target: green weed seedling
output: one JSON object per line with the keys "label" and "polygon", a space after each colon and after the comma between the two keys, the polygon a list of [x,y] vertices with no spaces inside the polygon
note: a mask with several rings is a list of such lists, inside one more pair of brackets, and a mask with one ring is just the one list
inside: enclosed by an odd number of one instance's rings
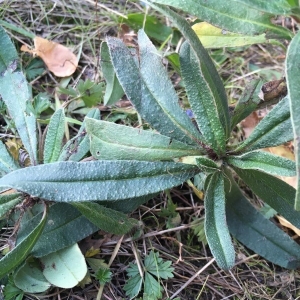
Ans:
{"label": "green weed seedling", "polygon": [[[293,208],[299,208],[299,196],[295,189],[276,177],[299,175],[299,155],[298,147],[299,125],[297,121],[299,92],[299,48],[300,34],[293,35],[288,29],[271,24],[270,17],[275,14],[292,15],[297,19],[300,7],[292,0],[281,0],[278,5],[266,4],[256,1],[228,1],[220,6],[218,1],[191,1],[162,0],[145,2],[165,15],[180,31],[186,40],[179,49],[180,71],[196,126],[179,104],[177,95],[165,69],[159,52],[142,29],[138,33],[138,51],[128,48],[120,39],[110,38],[102,46],[103,55],[108,58],[106,67],[112,81],[106,99],[107,103],[114,102],[117,96],[111,96],[115,85],[119,96],[124,92],[140,115],[154,130],[145,130],[123,126],[101,120],[97,110],[92,110],[86,118],[77,136],[61,149],[61,143],[65,121],[64,108],[59,108],[51,118],[45,140],[42,164],[38,158],[37,128],[35,115],[28,110],[26,104],[31,98],[26,80],[18,68],[18,55],[6,33],[0,28],[0,94],[30,159],[31,167],[21,167],[11,156],[4,143],[0,143],[0,168],[2,175],[0,182],[1,190],[12,189],[13,193],[0,195],[0,216],[4,219],[15,206],[21,203],[23,207],[33,206],[29,213],[23,215],[15,245],[0,261],[0,279],[12,272],[13,281],[17,288],[24,292],[37,293],[47,290],[51,284],[65,288],[73,287],[84,278],[87,270],[85,260],[76,243],[100,228],[119,235],[129,231],[137,222],[125,215],[161,191],[177,186],[190,179],[205,175],[205,235],[212,253],[220,267],[227,271],[235,265],[235,254],[231,235],[260,255],[276,264],[289,269],[297,269],[300,265],[300,248],[298,244],[255,209],[241,191],[235,180],[241,180],[262,200],[297,227],[300,227],[300,213]],[[254,94],[255,84],[242,96],[233,112],[229,111],[227,96],[221,79],[209,55],[188,23],[171,9],[154,2],[173,5],[227,31],[250,35],[266,34],[267,39],[276,38],[292,39],[286,57],[286,78],[289,95],[280,100],[246,140],[234,145],[230,144],[229,139],[236,124],[256,109],[259,102]],[[264,152],[259,149],[279,145],[293,139],[293,128],[296,136],[296,162]],[[96,161],[81,161],[89,150]],[[220,9],[229,10],[231,14],[223,14]],[[159,257],[152,253],[153,258],[159,263]],[[62,280],[58,273],[63,274],[67,280]],[[172,273],[169,264],[167,277]],[[290,105],[293,109],[290,115]],[[164,277],[157,273],[153,275]]]}

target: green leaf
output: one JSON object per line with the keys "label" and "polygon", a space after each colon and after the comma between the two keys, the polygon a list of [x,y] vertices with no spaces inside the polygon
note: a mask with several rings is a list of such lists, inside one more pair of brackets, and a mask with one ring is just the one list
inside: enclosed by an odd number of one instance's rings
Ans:
{"label": "green leaf", "polygon": [[255,128],[251,135],[244,142],[240,144],[236,147],[235,152],[244,152],[264,148],[280,145],[284,143],[293,139],[292,126],[290,116],[289,101],[287,97],[285,97],[271,110]]}
{"label": "green leaf", "polygon": [[[127,271],[128,276],[131,276],[127,281],[123,288],[126,293],[127,296],[131,299],[135,298],[139,293],[140,292],[142,287],[143,279],[140,275],[138,269],[137,265],[130,264],[126,271]],[[133,272],[129,269],[131,268],[135,268],[136,270],[135,275],[130,275],[129,271],[130,272]]]}
{"label": "green leaf", "polygon": [[17,163],[13,158],[9,152],[8,152],[6,147],[0,139],[0,173],[5,173],[5,174],[9,173],[14,170],[17,170],[19,167]]}
{"label": "green leaf", "polygon": [[[155,5],[151,3],[150,5],[159,11],[167,16],[182,33],[190,45],[191,48],[198,65],[201,70],[201,75],[202,75],[211,95],[214,99],[210,106],[215,105],[214,111],[216,110],[222,124],[225,132],[225,136],[228,137],[230,133],[230,122],[228,106],[227,96],[221,79],[217,71],[215,66],[207,52],[202,45],[195,32],[191,28],[188,22],[177,14],[168,8],[160,5]],[[206,108],[207,110],[210,108]]]}
{"label": "green leaf", "polygon": [[17,66],[18,56],[16,49],[4,29],[0,26],[0,77],[2,77],[6,71],[10,70],[10,72],[13,72]]}
{"label": "green leaf", "polygon": [[37,165],[37,153],[36,120],[34,115],[26,113],[26,103],[31,97],[30,89],[22,72],[16,71],[18,60],[17,54],[13,44],[4,30],[0,26],[0,95],[5,103],[10,115],[14,122],[24,146],[28,152],[33,165]]}
{"label": "green leaf", "polygon": [[3,290],[3,294],[4,298],[1,299],[4,300],[2,299],[8,300],[17,300],[21,299],[22,300],[24,295],[23,291],[16,287],[16,286],[12,277],[13,276],[9,276],[8,281],[8,283],[6,283],[4,288]]}
{"label": "green leaf", "polygon": [[198,156],[200,157],[196,157],[195,160],[196,163],[203,172],[208,173],[213,173],[218,170],[219,170],[219,166],[212,160],[204,156]]}
{"label": "green leaf", "polygon": [[[86,118],[85,118],[76,136],[69,140],[64,146],[62,150],[58,159],[58,161],[79,161],[89,152],[90,148],[90,143],[89,138],[86,134]],[[96,108],[95,109],[91,109],[86,116],[86,117],[94,119],[100,119],[100,110]]]}
{"label": "green leaf", "polygon": [[151,273],[158,278],[166,279],[175,277],[174,276],[173,274],[174,268],[169,266],[173,263],[170,261],[165,261],[160,257],[158,252],[150,251],[149,256],[148,254],[145,258],[144,266],[146,271]]}
{"label": "green leaf", "polygon": [[0,260],[0,279],[2,278],[14,269],[21,263],[25,260],[34,246],[42,232],[46,223],[47,209],[45,208],[42,218],[38,225],[25,237],[21,243],[20,243],[7,254]]}
{"label": "green leaf", "polygon": [[84,81],[83,80],[79,80],[77,87],[80,99],[82,99],[87,107],[91,107],[102,101],[104,89],[104,87],[103,83],[96,84],[98,83],[93,82],[89,79],[88,79]]}
{"label": "green leaf", "polygon": [[276,15],[289,15],[291,12],[291,6],[288,2],[287,0],[266,1],[262,0],[235,0],[238,2],[245,4],[250,7],[254,9],[256,9]]}
{"label": "green leaf", "polygon": [[[48,219],[47,223],[42,234],[32,250],[31,254],[36,257],[40,257],[59,250],[63,248],[68,247],[90,235],[99,229],[99,228],[86,219],[80,212],[71,205],[64,203],[58,203],[51,206],[49,210]],[[35,226],[40,218],[40,213],[22,225],[17,238],[17,244],[21,243],[28,234]]]}
{"label": "green leaf", "polygon": [[62,145],[62,141],[64,136],[65,128],[65,120],[64,109],[60,108],[52,115],[47,132],[47,133],[44,146],[44,162],[45,164],[57,161],[58,160]]}
{"label": "green leaf", "polygon": [[120,125],[111,122],[101,121],[86,118],[86,129],[91,141],[91,152],[94,157],[98,159],[107,160],[121,159],[126,160],[145,160],[149,161],[160,160],[170,160],[177,157],[192,155],[199,155],[203,152],[196,148],[152,131],[134,128],[128,126]]}
{"label": "green leaf", "polygon": [[230,32],[214,26],[206,22],[201,22],[193,25],[192,27],[195,32],[200,40],[202,44],[205,48],[213,48],[234,47],[238,47],[255,44],[262,43],[268,43],[272,41],[272,40],[267,39],[265,34],[251,36],[248,34],[241,34]]}
{"label": "green leaf", "polygon": [[158,280],[151,275],[151,274],[147,272],[145,273],[144,286],[144,290],[145,294],[149,295],[153,298],[151,299],[161,299],[162,295],[162,288]]}
{"label": "green leaf", "polygon": [[113,68],[109,54],[109,50],[106,42],[102,42],[101,45],[101,58],[100,63],[103,74],[104,79],[105,77],[106,83],[106,88],[104,98],[104,105],[112,105],[121,99],[124,94],[124,93],[123,89],[118,80],[115,72]]}
{"label": "green leaf", "polygon": [[50,254],[46,256],[39,258],[44,265],[43,274],[48,281],[52,284],[59,287],[64,288],[72,288],[78,284],[85,276],[87,272],[87,266],[84,257],[79,248],[77,244],[71,246]]}
{"label": "green leaf", "polygon": [[222,269],[227,270],[233,267],[235,260],[235,252],[228,229],[227,223],[226,221],[225,204],[224,179],[223,178],[221,172],[215,172],[211,177],[207,188],[204,201],[205,201],[205,231],[208,244],[212,253],[215,258],[217,263]]}
{"label": "green leaf", "polygon": [[254,111],[257,107],[257,106],[261,101],[261,100],[258,96],[259,91],[257,89],[261,84],[262,83],[261,79],[255,79],[257,80],[253,80],[246,86],[244,91],[236,105],[232,114],[231,123],[231,128],[233,129],[237,124],[243,120]]}
{"label": "green leaf", "polygon": [[185,42],[180,49],[180,57],[181,73],[185,86],[185,87],[192,110],[205,144],[213,149],[217,154],[222,155],[225,151],[225,132],[221,120],[222,116],[219,115],[218,102],[217,104],[218,99],[215,98],[213,90],[211,89],[201,71],[201,62],[191,50],[189,43]]}
{"label": "green leaf", "polygon": [[[126,19],[124,18],[119,18],[119,21],[128,25],[133,29],[137,31],[141,28],[142,28],[146,31],[145,32],[149,37],[161,42],[166,42],[174,33],[172,28],[162,23],[159,19],[154,16],[146,15],[143,13],[131,13],[133,14],[128,14]],[[176,45],[177,44],[179,39],[178,38],[173,41],[172,39],[172,44]]]}
{"label": "green leaf", "polygon": [[282,231],[273,223],[267,219],[254,208],[244,196],[233,179],[230,173],[226,172],[228,180],[225,180],[226,202],[226,213],[229,229],[233,236],[243,243],[246,246],[260,255],[274,263],[285,268],[292,269],[297,269],[300,265],[300,248],[298,244]]}
{"label": "green leaf", "polygon": [[15,272],[14,277],[14,281],[17,287],[27,293],[40,293],[44,292],[49,289],[51,285],[46,279],[43,274],[41,270],[40,262],[39,262],[35,259],[31,257],[25,261],[25,263]]}
{"label": "green leaf", "polygon": [[28,80],[30,81],[39,76],[45,71],[45,65],[43,61],[39,58],[34,58],[29,64],[26,68],[25,70],[25,74]]}
{"label": "green leaf", "polygon": [[286,77],[290,106],[292,124],[294,135],[295,156],[296,160],[297,176],[297,189],[295,201],[295,209],[300,211],[300,174],[299,176],[300,168],[300,124],[299,117],[300,109],[299,102],[300,92],[298,87],[300,78],[299,73],[299,68],[300,60],[299,56],[300,38],[300,33],[297,33],[290,44],[287,52],[286,59]]}
{"label": "green leaf", "polygon": [[133,104],[142,117],[148,122],[158,131],[162,134],[189,144],[196,144],[201,140],[201,136],[187,115],[181,108],[178,103],[178,97],[168,76],[167,72],[162,64],[161,56],[148,38],[142,30],[140,30],[138,36],[140,60],[140,65],[139,67],[133,55],[121,40],[113,38],[107,38],[111,58],[118,78],[127,96]]}
{"label": "green leaf", "polygon": [[215,26],[231,32],[235,32],[248,35],[257,35],[265,33],[273,37],[290,39],[293,34],[285,28],[272,24],[271,19],[272,15],[260,12],[256,9],[252,9],[247,5],[243,3],[238,3],[233,0],[223,1],[221,6],[219,0],[200,0],[196,1],[192,0],[188,0],[183,2],[180,0],[151,0],[149,4],[155,8],[152,4],[152,2],[166,5],[170,5],[176,8],[181,9],[188,13],[197,17],[201,20],[205,21]]}
{"label": "green leaf", "polygon": [[0,219],[9,211],[12,209],[19,203],[23,200],[22,194],[20,193],[14,193],[12,194],[0,194]]}
{"label": "green leaf", "polygon": [[168,162],[125,161],[90,161],[81,163],[73,162],[60,162],[30,167],[14,171],[6,175],[0,179],[0,187],[11,187],[29,194],[32,196],[60,202],[65,202],[99,200],[108,200],[112,201],[126,198],[137,197],[158,192],[178,185],[198,173],[199,170],[197,166]]}
{"label": "green leaf", "polygon": [[244,170],[234,167],[233,168],[237,174],[253,191],[257,195],[266,203],[269,205],[290,222],[297,227],[300,228],[300,212],[294,210],[293,205],[296,191],[293,187],[281,180],[273,176],[263,173],[259,171],[249,170]]}
{"label": "green leaf", "polygon": [[107,232],[119,235],[123,235],[130,231],[133,227],[137,225],[138,222],[134,219],[129,218],[124,214],[120,212],[110,209],[96,203],[90,202],[77,202],[72,205],[78,210],[89,220],[99,228]]}
{"label": "green leaf", "polygon": [[46,93],[39,93],[38,95],[34,97],[33,101],[27,102],[26,108],[28,113],[31,113],[35,115],[37,119],[39,116],[40,118],[41,113],[51,106],[50,97],[50,95]]}
{"label": "green leaf", "polygon": [[104,284],[109,282],[111,281],[112,273],[110,270],[105,268],[106,269],[99,268],[95,275],[98,280],[99,280],[100,284]]}
{"label": "green leaf", "polygon": [[280,156],[274,155],[268,152],[264,151],[251,151],[253,152],[248,152],[239,156],[229,156],[226,161],[230,164],[241,169],[246,169],[259,170],[273,175],[284,176],[296,176],[296,169],[295,162]]}

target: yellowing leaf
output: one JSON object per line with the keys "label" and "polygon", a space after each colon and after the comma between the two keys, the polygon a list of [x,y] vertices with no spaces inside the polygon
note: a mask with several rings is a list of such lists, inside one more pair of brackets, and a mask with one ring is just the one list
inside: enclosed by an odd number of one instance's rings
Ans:
{"label": "yellowing leaf", "polygon": [[215,48],[232,47],[236,47],[258,43],[263,43],[270,41],[266,39],[265,34],[263,34],[252,36],[241,34],[229,32],[220,28],[218,28],[206,22],[201,22],[193,25],[192,28],[195,32],[205,48]]}
{"label": "yellowing leaf", "polygon": [[299,229],[292,224],[284,218],[281,216],[277,216],[277,218],[281,225],[290,229],[295,232],[299,237],[300,235],[300,229]]}
{"label": "yellowing leaf", "polygon": [[36,36],[34,39],[34,49],[32,50],[25,45],[21,46],[21,51],[32,53],[35,56],[39,56],[44,62],[50,71],[55,75],[59,77],[64,77],[72,75],[75,71],[78,65],[77,57],[66,47],[58,43],[41,38]]}

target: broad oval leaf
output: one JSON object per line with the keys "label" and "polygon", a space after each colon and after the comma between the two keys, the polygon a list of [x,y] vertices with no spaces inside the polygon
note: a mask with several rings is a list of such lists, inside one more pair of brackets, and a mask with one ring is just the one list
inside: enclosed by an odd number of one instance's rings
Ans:
{"label": "broad oval leaf", "polygon": [[65,202],[99,200],[120,200],[125,198],[138,197],[145,195],[152,194],[180,184],[196,174],[200,171],[197,166],[168,162],[123,161],[91,161],[87,162],[60,162],[30,167],[14,171],[6,175],[0,179],[0,186],[11,187],[29,194],[33,196],[60,202]]}
{"label": "broad oval leaf", "polygon": [[65,126],[65,120],[64,109],[60,108],[52,115],[48,128],[44,146],[44,163],[49,163],[57,161],[61,150],[63,137],[64,136]]}
{"label": "broad oval leaf", "polygon": [[214,91],[211,89],[202,73],[201,66],[201,62],[191,50],[189,43],[185,42],[180,49],[180,57],[181,73],[190,104],[195,118],[206,145],[211,147],[217,154],[222,155],[225,151],[225,143],[226,139],[223,126],[221,122],[222,116],[219,116],[219,112],[217,100],[214,95]]}
{"label": "broad oval leaf", "polygon": [[159,6],[155,6],[151,3],[158,3],[166,5],[170,5],[176,8],[181,9],[188,13],[197,17],[201,20],[205,21],[225,30],[249,35],[256,35],[264,33],[267,33],[277,38],[282,38],[291,39],[292,33],[285,28],[272,24],[271,19],[272,15],[267,13],[263,13],[255,9],[251,8],[247,5],[243,3],[238,3],[234,0],[222,1],[221,5],[219,0],[197,0],[199,1],[189,0],[184,1],[178,0],[148,0],[150,1],[145,1],[155,8]]}
{"label": "broad oval leaf", "polygon": [[294,161],[285,158],[280,156],[275,155],[265,151],[253,151],[237,156],[229,156],[226,160],[228,164],[232,165],[241,169],[249,169],[262,171],[273,175],[284,176],[296,176],[296,166]]}
{"label": "broad oval leaf", "polygon": [[252,206],[247,199],[246,199],[228,171],[226,171],[227,179],[231,180],[225,180],[226,204],[226,213],[229,229],[233,236],[236,238],[246,246],[265,258],[278,265],[290,269],[296,269],[300,267],[300,246],[272,222],[267,219]]}
{"label": "broad oval leaf", "polygon": [[264,148],[280,145],[284,143],[293,139],[292,125],[290,115],[289,101],[287,97],[285,97],[271,110],[255,128],[251,135],[242,143],[238,145],[234,151],[237,152],[244,152]]}
{"label": "broad oval leaf", "polygon": [[300,77],[299,70],[300,59],[299,55],[300,39],[300,32],[298,32],[290,44],[287,52],[286,59],[286,78],[290,104],[291,116],[295,143],[294,141],[297,173],[297,187],[298,185],[295,201],[295,209],[300,211],[300,174],[299,176],[300,168],[300,121],[299,116],[300,110],[299,101],[300,97],[299,84]]}
{"label": "broad oval leaf", "polygon": [[235,260],[235,252],[228,229],[227,223],[226,221],[225,204],[224,179],[223,178],[221,172],[215,172],[210,178],[208,186],[205,195],[205,230],[207,241],[209,245],[210,249],[218,264],[222,269],[227,270],[234,266]]}
{"label": "broad oval leaf", "polygon": [[143,31],[141,30],[138,35],[140,51],[140,67],[130,51],[121,40],[114,38],[107,38],[111,59],[118,78],[127,96],[133,104],[142,117],[148,122],[158,131],[162,134],[186,143],[195,145],[201,141],[201,136],[185,112],[180,107],[178,103],[178,97],[174,89],[166,71],[162,64],[160,55]]}
{"label": "broad oval leaf", "polygon": [[128,217],[124,214],[120,212],[110,209],[96,203],[92,202],[77,202],[72,205],[85,216],[89,220],[99,228],[107,232],[119,235],[127,234],[133,227],[137,225],[137,220]]}
{"label": "broad oval leaf", "polygon": [[42,218],[37,226],[25,237],[21,243],[20,243],[0,260],[0,279],[17,267],[20,263],[24,261],[34,246],[42,232],[46,223],[47,210],[45,205],[44,212]]}
{"label": "broad oval leaf", "polygon": [[148,130],[139,129],[104,121],[99,121],[86,118],[86,130],[90,137],[91,145],[90,151],[95,158],[111,160],[115,159],[120,160],[142,160],[146,161],[165,160],[171,160],[174,158],[190,155],[199,155],[203,152],[199,149],[170,138]]}
{"label": "broad oval leaf", "polygon": [[79,248],[77,244],[75,244],[69,247],[50,254],[46,256],[40,258],[44,266],[43,274],[48,281],[52,284],[59,287],[64,288],[71,288],[77,285],[85,276],[87,272],[87,266],[84,257]]}
{"label": "broad oval leaf", "polygon": [[17,287],[27,293],[40,293],[44,292],[49,289],[51,285],[46,279],[43,274],[41,270],[40,262],[39,262],[35,259],[31,257],[26,260],[26,261],[14,274],[14,282]]}
{"label": "broad oval leaf", "polygon": [[106,42],[102,42],[101,45],[101,58],[100,62],[103,75],[106,81],[106,88],[104,98],[104,105],[112,105],[122,98],[123,94],[124,96],[124,91],[117,78],[110,59],[108,47]]}
{"label": "broad oval leaf", "polygon": [[[86,118],[85,118],[76,136],[69,140],[64,146],[62,150],[58,159],[58,161],[75,161],[77,162],[81,160],[90,150],[90,143],[89,138],[86,133]],[[100,119],[100,110],[96,108],[95,109],[91,109],[86,116],[86,117],[91,118],[98,120]]]}
{"label": "broad oval leaf", "polygon": [[253,170],[243,170],[236,167],[232,167],[239,177],[250,187],[253,192],[257,195],[265,202],[290,222],[297,227],[300,228],[300,212],[296,211],[293,207],[296,190],[293,187],[281,180],[275,177],[259,171]]}
{"label": "broad oval leaf", "polygon": [[[36,257],[40,257],[59,250],[63,248],[68,247],[97,231],[99,228],[88,220],[76,209],[71,205],[64,203],[57,203],[50,207],[48,215],[47,223],[42,234],[33,248],[31,254]],[[25,223],[21,224],[21,228],[18,234],[17,243],[21,243],[31,230],[35,227],[39,220],[41,214],[38,214]]]}

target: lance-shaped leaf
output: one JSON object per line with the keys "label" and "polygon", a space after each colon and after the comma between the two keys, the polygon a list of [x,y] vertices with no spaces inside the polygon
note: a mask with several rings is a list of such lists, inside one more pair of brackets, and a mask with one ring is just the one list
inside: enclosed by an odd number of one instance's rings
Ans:
{"label": "lance-shaped leaf", "polygon": [[[64,146],[62,150],[58,159],[58,161],[79,161],[88,153],[90,149],[90,145],[89,136],[87,136],[86,131],[86,120],[85,118],[76,136],[69,140]],[[99,120],[100,118],[100,110],[96,108],[89,111],[86,117],[95,119]]]}
{"label": "lance-shaped leaf", "polygon": [[110,122],[93,120],[93,119],[86,118],[86,125],[87,133],[89,134],[91,143],[91,152],[94,157],[98,159],[104,159],[111,160],[115,159],[122,160],[142,160],[146,161],[163,160],[172,160],[173,158],[191,155],[199,155],[203,152],[196,148],[152,131],[139,129],[121,125]]}
{"label": "lance-shaped leaf", "polygon": [[265,151],[253,151],[237,156],[229,156],[227,160],[228,164],[232,165],[241,169],[249,169],[262,171],[273,175],[284,176],[296,176],[296,166],[294,161],[285,158],[280,156],[275,155]]}
{"label": "lance-shaped leaf", "polygon": [[256,9],[251,8],[247,5],[243,3],[238,3],[233,0],[223,1],[221,5],[219,0],[200,0],[196,1],[192,0],[188,0],[183,2],[180,0],[148,0],[150,1],[145,1],[155,8],[152,4],[152,2],[166,5],[170,5],[176,8],[181,9],[188,13],[197,17],[202,20],[228,31],[240,33],[248,35],[256,35],[264,33],[268,33],[269,36],[273,36],[279,38],[283,38],[290,39],[293,34],[285,28],[272,24],[271,19],[272,15],[267,13],[260,12]]}
{"label": "lance-shaped leaf", "polygon": [[23,200],[22,194],[20,193],[14,193],[12,194],[0,194],[0,219],[9,211],[12,209],[19,203]]}
{"label": "lance-shaped leaf", "polygon": [[180,56],[181,74],[184,81],[185,87],[194,116],[204,140],[205,144],[210,146],[217,154],[223,154],[225,151],[225,134],[219,114],[217,99],[214,98],[214,94],[201,72],[201,63],[197,58],[191,49],[189,44],[186,41],[182,46],[180,52]]}
{"label": "lance-shaped leaf", "polygon": [[227,171],[227,178],[231,181],[225,180],[226,202],[226,213],[229,229],[233,236],[236,238],[246,246],[265,258],[276,264],[289,269],[297,269],[300,265],[300,246],[273,223],[267,219],[252,206],[242,193],[233,179],[231,174]]}
{"label": "lance-shaped leaf", "polygon": [[300,174],[299,176],[300,168],[300,121],[299,116],[300,110],[299,101],[300,97],[299,82],[300,78],[299,69],[300,59],[299,55],[300,39],[300,33],[297,33],[289,46],[287,53],[286,64],[286,75],[287,85],[289,96],[291,116],[292,123],[294,135],[295,156],[296,160],[297,174],[297,185],[298,187],[296,195],[295,204],[295,209],[300,210]]}
{"label": "lance-shaped leaf", "polygon": [[[192,51],[195,59],[197,60],[197,64],[200,69],[201,74],[208,89],[206,93],[209,91],[210,95],[213,99],[210,105],[215,106],[214,109],[216,111],[225,132],[225,136],[228,137],[230,133],[230,122],[228,106],[227,96],[221,79],[217,71],[215,66],[207,52],[202,45],[196,34],[187,21],[171,10],[168,7],[157,5],[151,3],[149,4],[167,16],[182,33],[190,45]],[[197,90],[197,86],[195,82],[193,85],[193,90]],[[219,131],[215,133],[220,135]]]}
{"label": "lance-shaped leaf", "polygon": [[105,207],[96,203],[92,202],[77,202],[72,205],[78,210],[89,220],[99,228],[107,232],[119,235],[125,234],[131,230],[138,222],[134,219],[128,218],[125,214]]}
{"label": "lance-shaped leaf", "polygon": [[20,243],[0,260],[0,279],[2,278],[11,271],[15,268],[22,262],[24,261],[37,241],[43,230],[46,222],[47,211],[46,206],[41,220],[37,226],[25,237],[21,243]]}
{"label": "lance-shaped leaf", "polygon": [[250,7],[258,10],[270,13],[276,15],[287,15],[291,13],[291,11],[292,7],[287,0],[266,1],[262,0],[235,0],[238,2],[245,4]]}
{"label": "lance-shaped leaf", "polygon": [[63,137],[64,136],[65,126],[65,120],[64,109],[60,108],[52,115],[47,132],[47,133],[44,146],[44,164],[49,163],[57,161],[61,150]]}
{"label": "lance-shaped leaf", "polygon": [[133,104],[141,116],[162,134],[189,144],[198,144],[202,137],[187,115],[181,108],[178,103],[178,98],[166,71],[162,64],[162,58],[143,31],[141,29],[138,36],[139,41],[140,63],[140,68],[137,64],[136,60],[133,55],[121,40],[114,38],[108,38],[107,41],[109,48],[111,58],[118,78],[127,96]]}
{"label": "lance-shaped leaf", "polygon": [[196,174],[200,171],[197,166],[168,162],[123,161],[90,161],[81,163],[73,162],[60,162],[21,169],[10,173],[0,179],[0,186],[11,187],[29,194],[33,196],[60,202],[71,202],[97,200],[116,200],[152,194],[178,185]]}
{"label": "lance-shaped leaf", "polygon": [[262,100],[258,97],[258,93],[257,88],[262,85],[260,79],[259,79],[251,81],[248,86],[246,86],[244,91],[236,105],[232,113],[231,124],[231,128],[233,129],[237,124],[243,120],[255,110],[257,106],[261,101]]}
{"label": "lance-shaped leaf", "polygon": [[214,173],[219,170],[219,167],[216,162],[208,158],[203,156],[198,156],[200,157],[196,157],[195,160],[196,164],[198,165],[200,169],[206,173]]}
{"label": "lance-shaped leaf", "polygon": [[10,154],[7,150],[6,146],[5,146],[1,140],[0,141],[0,174],[2,173],[6,174],[10,172],[19,168],[18,164],[17,163]]}
{"label": "lance-shaped leaf", "polygon": [[233,245],[231,239],[226,221],[225,204],[224,179],[221,172],[215,172],[210,178],[204,201],[205,201],[205,230],[206,236],[210,249],[218,264],[222,269],[228,270],[234,265],[235,261],[235,253]]}
{"label": "lance-shaped leaf", "polygon": [[288,141],[291,141],[293,138],[292,126],[290,116],[289,101],[287,97],[281,100],[255,128],[251,135],[242,143],[236,147],[235,152],[242,152],[275,146],[280,145]]}
{"label": "lance-shaped leaf", "polygon": [[18,62],[18,57],[14,46],[5,31],[0,26],[0,95],[5,103],[17,129],[24,146],[28,152],[33,165],[37,165],[37,148],[36,125],[36,120],[34,115],[26,112],[26,103],[31,97],[31,95],[28,84],[22,72],[16,71]]}
{"label": "lance-shaped leaf", "polygon": [[[48,214],[47,223],[42,234],[30,253],[37,258],[70,246],[97,231],[99,228],[87,219],[76,209],[71,205],[64,203],[58,203],[51,206]],[[20,244],[26,237],[37,225],[41,217],[41,213],[29,219],[29,221],[22,223],[17,239],[17,244]]]}
{"label": "lance-shaped leaf", "polygon": [[104,105],[112,105],[122,98],[124,94],[124,93],[123,89],[118,80],[112,64],[110,59],[108,47],[106,42],[102,42],[101,45],[101,60],[100,62],[103,75],[106,81],[106,88],[104,98]]}
{"label": "lance-shaped leaf", "polygon": [[296,190],[288,184],[278,178],[259,171],[251,170],[244,170],[234,167],[232,167],[237,174],[251,189],[251,190],[265,202],[290,222],[297,227],[300,228],[300,212],[296,211],[293,207]]}

